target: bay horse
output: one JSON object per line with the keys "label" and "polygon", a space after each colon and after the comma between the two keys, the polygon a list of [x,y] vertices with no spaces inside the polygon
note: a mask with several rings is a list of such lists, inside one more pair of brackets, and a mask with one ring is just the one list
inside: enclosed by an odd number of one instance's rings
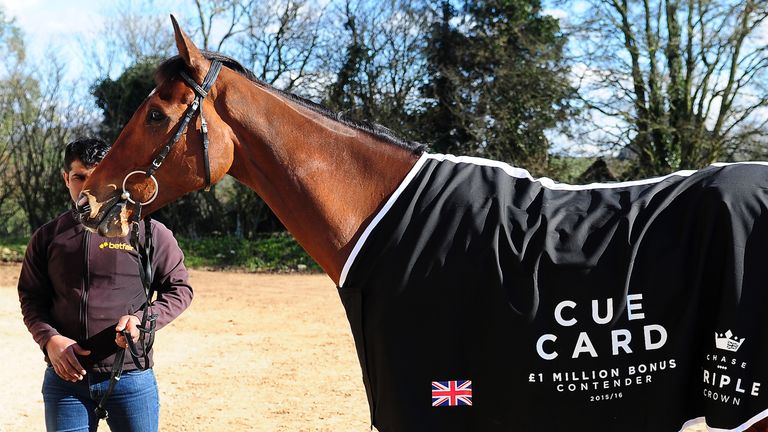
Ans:
{"label": "bay horse", "polygon": [[165,61],[156,71],[156,88],[136,111],[104,159],[88,179],[77,206],[82,224],[107,236],[126,236],[139,211],[145,216],[186,193],[210,186],[228,173],[258,193],[297,240],[336,284],[351,326],[369,404],[372,426],[383,431],[676,431],[705,423],[710,431],[768,431],[768,328],[763,310],[768,303],[766,251],[768,236],[768,168],[761,163],[725,164],[634,182],[572,186],[532,177],[524,170],[490,160],[428,153],[424,146],[402,140],[383,127],[349,120],[318,105],[263,84],[230,57],[200,51],[171,16],[179,55]]}

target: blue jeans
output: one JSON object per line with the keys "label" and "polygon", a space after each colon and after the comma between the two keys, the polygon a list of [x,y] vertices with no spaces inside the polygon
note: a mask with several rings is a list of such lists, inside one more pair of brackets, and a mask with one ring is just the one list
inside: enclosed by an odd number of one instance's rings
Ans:
{"label": "blue jeans", "polygon": [[[109,384],[109,374],[88,372],[83,380],[75,383],[63,380],[57,375],[52,367],[48,367],[45,373],[42,390],[44,402],[46,427],[48,431],[83,431],[96,432],[99,420],[93,412]],[[112,432],[156,432],[158,428],[159,402],[157,384],[152,368],[145,371],[124,371],[105,405],[109,415],[106,421]]]}

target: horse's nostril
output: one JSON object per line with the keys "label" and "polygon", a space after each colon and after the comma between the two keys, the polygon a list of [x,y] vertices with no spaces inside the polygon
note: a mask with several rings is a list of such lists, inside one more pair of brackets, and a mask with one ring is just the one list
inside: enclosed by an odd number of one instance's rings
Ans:
{"label": "horse's nostril", "polygon": [[75,205],[77,213],[81,215],[89,214],[91,210],[91,209],[88,198],[84,195],[81,195],[78,201],[77,201]]}

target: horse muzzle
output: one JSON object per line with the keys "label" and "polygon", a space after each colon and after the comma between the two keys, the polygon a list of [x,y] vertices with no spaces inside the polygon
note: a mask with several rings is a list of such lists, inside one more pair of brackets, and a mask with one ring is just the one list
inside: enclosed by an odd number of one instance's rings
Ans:
{"label": "horse muzzle", "polygon": [[130,218],[130,209],[127,208],[125,200],[121,200],[119,196],[113,196],[103,202],[99,203],[93,195],[86,191],[81,193],[79,198],[75,205],[75,212],[79,221],[84,227],[105,237],[122,237],[128,235],[130,226],[129,222]]}

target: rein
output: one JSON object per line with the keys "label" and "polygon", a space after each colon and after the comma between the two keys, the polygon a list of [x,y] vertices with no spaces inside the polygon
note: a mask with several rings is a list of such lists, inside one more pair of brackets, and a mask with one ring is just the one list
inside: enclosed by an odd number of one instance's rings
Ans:
{"label": "rein", "polygon": [[[145,171],[134,171],[127,174],[122,183],[122,194],[117,205],[125,206],[130,202],[134,207],[131,223],[132,227],[130,242],[139,255],[139,272],[146,297],[144,312],[139,329],[139,347],[134,343],[129,331],[125,328],[121,332],[126,341],[132,361],[139,370],[147,370],[150,366],[149,353],[153,345],[157,314],[152,314],[152,299],[154,292],[152,285],[152,260],[154,252],[152,241],[151,218],[147,215],[144,222],[145,232],[143,245],[140,244],[139,233],[139,224],[142,206],[149,204],[158,196],[159,185],[153,174],[161,165],[173,146],[179,141],[195,113],[199,110],[203,143],[206,191],[210,190],[211,184],[210,165],[208,152],[209,142],[207,123],[203,114],[202,103],[219,74],[222,65],[220,61],[213,60],[202,84],[198,84],[184,72],[180,71],[180,76],[195,92],[195,99],[188,107],[177,130],[169,141],[159,152]],[[123,371],[126,348],[116,353],[108,387],[95,409],[95,413],[99,419],[106,419],[108,415],[105,404],[121,377]],[[133,200],[126,188],[127,179],[134,174],[144,174],[154,182],[155,188],[153,195],[144,203]]]}
{"label": "rein", "polygon": [[[146,297],[144,312],[141,323],[138,327],[140,332],[139,341],[140,350],[133,341],[131,334],[127,329],[123,329],[121,333],[125,339],[133,362],[139,370],[147,370],[150,366],[149,353],[154,342],[154,337],[157,315],[152,312],[152,299],[154,292],[152,285],[152,269],[151,265],[154,252],[151,229],[151,218],[147,216],[144,222],[145,230],[144,245],[139,244],[139,223],[133,223],[131,234],[130,243],[139,254],[138,269]],[[121,377],[124,365],[125,349],[117,350],[110,376],[110,381],[107,389],[103,395],[94,411],[99,419],[105,419],[109,416],[105,406],[107,401]],[[136,211],[140,213],[140,204],[136,204]]]}

